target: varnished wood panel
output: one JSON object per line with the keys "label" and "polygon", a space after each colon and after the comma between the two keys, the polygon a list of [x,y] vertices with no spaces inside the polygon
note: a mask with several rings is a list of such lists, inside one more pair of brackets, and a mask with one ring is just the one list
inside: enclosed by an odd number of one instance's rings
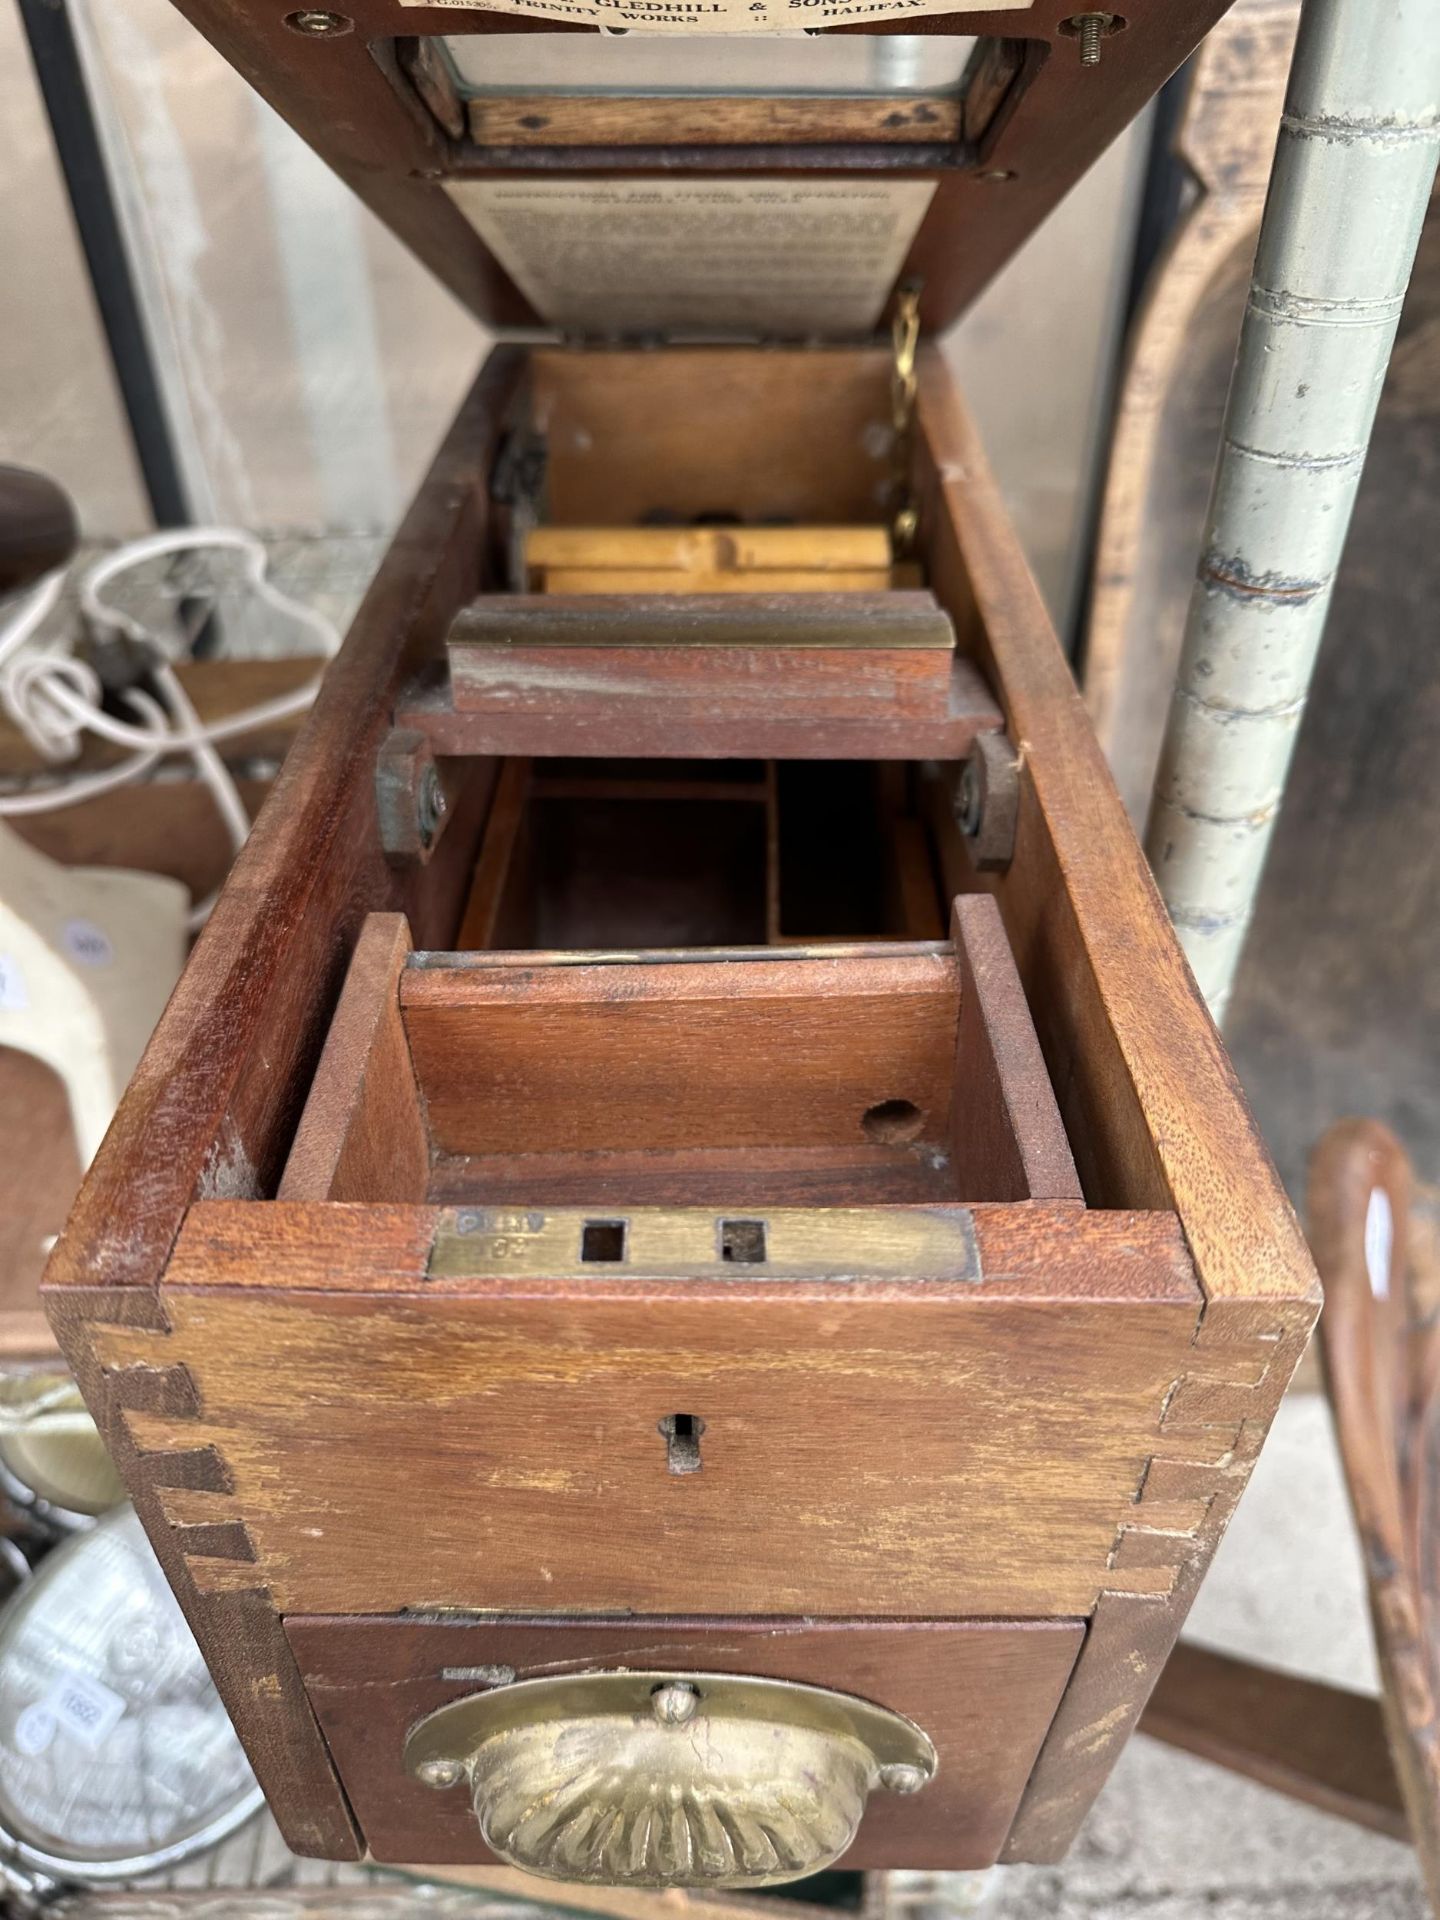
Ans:
{"label": "varnished wood panel", "polygon": [[960,1013],[958,1051],[961,1092],[955,1103],[951,1151],[957,1191],[996,1200],[1042,1199],[1084,1202],[1073,1160],[1012,956],[992,900],[982,895],[959,896],[953,907],[953,942],[960,969]]}
{"label": "varnished wood panel", "polygon": [[936,1744],[940,1767],[932,1785],[911,1799],[878,1791],[872,1796],[855,1845],[839,1864],[845,1868],[986,1866],[994,1859],[1083,1637],[1081,1622],[713,1620],[665,1617],[637,1622],[579,1620],[436,1623],[295,1618],[286,1627],[348,1791],[378,1860],[487,1861],[464,1788],[441,1794],[408,1780],[399,1761],[407,1731],[423,1715],[478,1689],[462,1675],[487,1666],[510,1667],[521,1680],[567,1671],[651,1667],[703,1673],[735,1671],[839,1689],[872,1700],[919,1723]]}
{"label": "varnished wood panel", "polygon": [[789,957],[576,965],[431,965],[406,968],[399,987],[405,1025],[435,1147],[444,1154],[837,1145],[863,1142],[866,1112],[885,1101],[906,1100],[917,1108],[931,1142],[947,1136],[955,1068],[958,979],[953,954],[943,948],[893,956],[879,948],[866,959]]}
{"label": "varnished wood panel", "polygon": [[1176,1206],[1190,1235],[1207,1300],[1316,1302],[1316,1280],[1299,1225],[1270,1164],[1233,1070],[1183,959],[1008,521],[997,505],[984,452],[939,354],[922,352],[918,417],[932,584],[992,677],[1012,739],[1024,743],[1015,859],[1001,877],[962,875],[996,894],[1092,1205]]}
{"label": "varnished wood panel", "polygon": [[859,669],[864,657],[898,651],[923,657],[905,662],[915,672],[929,667],[943,682],[946,660],[929,656],[953,650],[955,634],[930,594],[918,590],[793,594],[760,572],[760,590],[740,597],[690,589],[684,571],[658,566],[639,569],[656,575],[660,584],[633,597],[535,594],[483,595],[458,612],[447,637],[457,705],[466,705],[464,677],[490,654],[551,648],[609,654],[618,650],[698,652],[699,663],[714,670],[729,652],[778,652],[794,672],[807,664],[818,672],[823,655],[837,669]]}
{"label": "varnished wood panel", "polygon": [[582,1152],[439,1156],[431,1167],[427,1198],[435,1205],[575,1205],[617,1211],[628,1205],[705,1206],[745,1215],[772,1206],[855,1206],[954,1202],[955,1182],[941,1155],[925,1140],[890,1146],[863,1141],[850,1147],[618,1150],[599,1155]]}
{"label": "varnished wood panel", "polygon": [[427,1197],[430,1149],[399,1006],[399,982],[410,948],[409,929],[402,915],[371,915],[362,928],[279,1190],[281,1200],[422,1201]]}
{"label": "varnished wood panel", "polygon": [[434,676],[407,693],[397,723],[426,735],[437,755],[861,760],[962,759],[979,733],[999,727],[999,713],[971,663],[942,654],[897,649],[838,653],[774,649],[459,648],[455,689]]}
{"label": "varnished wood panel", "polygon": [[[465,1604],[490,1572],[474,1543],[504,1524],[499,1600],[542,1610],[636,1591],[653,1606],[750,1607],[1012,1611],[1094,1617],[1005,1850],[1034,1858],[1062,1850],[1130,1727],[1240,1490],[1312,1316],[1309,1267],[1145,878],[974,440],[936,362],[922,376],[918,474],[928,574],[1002,697],[1024,767],[1016,862],[994,886],[1089,1199],[1118,1212],[1031,1203],[976,1210],[980,1283],[828,1283],[791,1297],[733,1281],[640,1307],[621,1282],[485,1285],[427,1278],[436,1215],[425,1208],[256,1205],[277,1180],[361,914],[407,905],[422,948],[452,941],[493,770],[482,767],[418,885],[387,866],[374,835],[373,761],[396,691],[436,654],[449,618],[479,587],[487,537],[482,485],[517,362],[503,356],[470,406],[389,560],[132,1088],[50,1270],[51,1313],[295,1846],[335,1854],[358,1844],[279,1624],[279,1605]],[[672,451],[680,484],[699,493],[710,447],[758,451],[749,498],[784,498],[808,471],[827,507],[873,493],[886,466],[816,414],[798,455],[765,471],[763,434],[684,410],[696,363],[675,355],[672,424],[629,423],[644,472],[576,448],[561,487],[652,495]],[[655,1423],[700,1387],[722,1395],[703,1472],[669,1477]],[[773,412],[806,431],[794,356],[759,354]],[[942,850],[961,892],[976,885],[953,825]],[[883,355],[859,355],[872,395],[884,410]],[[523,1371],[528,1400],[490,1389]],[[853,1379],[857,1419],[836,1439]],[[737,1501],[705,1491],[735,1473]]]}
{"label": "varnished wood panel", "polygon": [[364,602],[118,1111],[45,1274],[45,1297],[52,1324],[132,1497],[292,1848],[301,1854],[354,1858],[360,1844],[267,1594],[242,1580],[229,1595],[200,1592],[191,1578],[182,1540],[163,1515],[156,1481],[212,1486],[215,1456],[193,1448],[142,1465],[121,1414],[123,1396],[106,1383],[93,1355],[97,1325],[163,1327],[158,1281],[186,1208],[197,1193],[258,1195],[276,1182],[363,909],[408,904],[422,940],[450,937],[488,788],[480,770],[418,888],[385,862],[375,822],[374,757],[386,729],[391,689],[438,640],[456,605],[477,591],[484,549],[485,477],[520,367],[517,355],[501,349],[477,381]]}
{"label": "varnished wood panel", "polygon": [[[425,1607],[658,1611],[683,1590],[707,1611],[1003,1615],[1086,1614],[1105,1583],[1164,1594],[1175,1577],[1165,1558],[1114,1573],[1110,1560],[1190,1366],[1197,1304],[1183,1248],[1167,1216],[1096,1215],[1038,1205],[975,1210],[980,1280],[865,1279],[637,1278],[598,1265],[589,1278],[431,1276],[430,1247],[440,1216],[428,1209],[210,1205],[192,1208],[162,1289],[169,1334],[96,1333],[114,1384],[184,1373],[184,1408],[130,1412],[127,1430],[145,1454],[213,1446],[229,1467],[232,1496],[161,1496],[174,1523],[228,1518],[244,1527],[253,1561],[189,1560],[189,1574],[209,1587],[266,1584],[279,1611],[384,1613]],[[658,1422],[678,1410],[706,1420],[701,1473],[671,1475]],[[1184,1553],[1185,1513],[1169,1557]]]}
{"label": "varnished wood panel", "polygon": [[715,347],[660,354],[544,347],[533,354],[535,425],[548,441],[547,510],[550,524],[598,528],[636,526],[657,510],[684,520],[721,511],[751,522],[786,520],[839,525],[885,525],[891,478],[890,356],[882,350],[779,350],[761,355],[743,349]]}
{"label": "varnished wood panel", "polygon": [[[1133,1526],[1120,1542],[1083,1651],[1007,1844],[1008,1859],[1060,1858],[1129,1733],[1171,1647],[1306,1340],[1317,1309],[1314,1267],[1227,1058],[1178,947],[989,474],[983,450],[939,354],[921,352],[918,477],[930,583],[989,674],[1023,758],[1015,859],[1003,876],[976,875],[947,808],[932,813],[953,890],[986,885],[998,900],[1090,1204],[1173,1206],[1187,1235],[1207,1304],[1186,1381],[1167,1407],[1164,1435],[1140,1489]],[[1122,1571],[1160,1551],[1172,1489],[1182,1491],[1192,1522],[1165,1597],[1139,1598]]]}

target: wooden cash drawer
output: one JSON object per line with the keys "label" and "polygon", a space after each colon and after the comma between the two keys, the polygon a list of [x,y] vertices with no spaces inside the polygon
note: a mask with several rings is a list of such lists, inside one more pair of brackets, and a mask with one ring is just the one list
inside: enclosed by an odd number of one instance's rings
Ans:
{"label": "wooden cash drawer", "polygon": [[736,1671],[857,1692],[928,1726],[937,1745],[941,1765],[931,1789],[912,1797],[873,1795],[854,1845],[841,1861],[848,1868],[983,1866],[997,1856],[1084,1637],[1083,1622],[663,1618],[636,1623],[557,1618],[463,1623],[293,1619],[287,1633],[348,1793],[377,1859],[438,1864],[485,1859],[464,1794],[436,1793],[398,1771],[388,1757],[401,1749],[409,1726],[476,1688],[475,1674],[512,1674],[520,1681],[576,1670],[611,1671],[662,1665],[697,1674]]}
{"label": "wooden cash drawer", "polygon": [[[849,663],[782,594],[754,645],[684,655],[650,586],[628,596],[632,626],[595,619],[579,669],[603,686],[592,727],[525,552],[525,527],[639,529],[662,510],[747,527],[885,529],[892,467],[890,357],[874,348],[501,349],[492,356],[390,553],[99,1154],[47,1276],[47,1307],[292,1845],[328,1857],[488,1859],[463,1788],[422,1788],[404,1758],[419,1717],[572,1663],[603,1677],[635,1660],[819,1685],[918,1720],[937,1746],[940,1772],[914,1798],[872,1797],[848,1862],[959,1867],[1060,1854],[1138,1714],[1246,1476],[1314,1313],[1309,1264],[1220,1047],[1179,956],[944,363],[924,349],[907,479],[920,524],[903,579],[848,588],[866,608]],[[548,449],[545,493],[518,504],[506,480],[517,435]],[[512,615],[539,650],[466,681],[476,647],[503,649]],[[963,765],[988,782],[985,806],[959,805]]]}

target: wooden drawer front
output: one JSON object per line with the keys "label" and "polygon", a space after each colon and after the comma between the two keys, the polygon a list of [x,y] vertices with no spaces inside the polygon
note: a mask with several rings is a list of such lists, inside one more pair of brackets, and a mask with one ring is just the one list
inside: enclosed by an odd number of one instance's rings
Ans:
{"label": "wooden drawer front", "polygon": [[[1157,1456],[1173,1452],[1162,1429],[1190,1363],[1197,1307],[1173,1218],[1010,1206],[972,1210],[976,1266],[967,1277],[750,1278],[754,1267],[668,1281],[598,1266],[595,1277],[443,1277],[432,1256],[451,1219],[432,1209],[208,1204],[192,1209],[163,1294],[169,1331],[105,1330],[102,1351],[116,1393],[153,1396],[127,1415],[134,1441],[151,1456],[210,1447],[226,1466],[223,1491],[164,1485],[159,1499],[190,1552],[189,1574],[204,1592],[266,1586],[284,1615],[381,1615],[459,1607],[499,1612],[865,1617],[1085,1617],[1103,1588],[1164,1594],[1184,1559],[1195,1514],[1168,1509],[1148,1563],[1118,1571],[1112,1560]],[[662,1422],[681,1413],[703,1422],[700,1472],[674,1470]],[[1236,1439],[1232,1425],[1178,1438],[1182,1460],[1213,1457]],[[172,1384],[172,1404],[158,1409],[156,1373]],[[928,1210],[897,1210],[912,1229]]]}
{"label": "wooden drawer front", "polygon": [[450,1701],[481,1690],[480,1669],[509,1668],[521,1680],[562,1672],[626,1668],[745,1673],[824,1686],[859,1695],[907,1716],[925,1728],[937,1747],[940,1769],[930,1786],[913,1797],[873,1795],[855,1845],[839,1864],[856,1868],[974,1868],[995,1861],[1085,1635],[1082,1621],[844,1621],[665,1619],[614,1621],[500,1619],[462,1624],[305,1617],[285,1621],[307,1691],[372,1856],[382,1861],[438,1864],[488,1861],[464,1786],[440,1792],[411,1781],[401,1765],[405,1736],[416,1721]]}

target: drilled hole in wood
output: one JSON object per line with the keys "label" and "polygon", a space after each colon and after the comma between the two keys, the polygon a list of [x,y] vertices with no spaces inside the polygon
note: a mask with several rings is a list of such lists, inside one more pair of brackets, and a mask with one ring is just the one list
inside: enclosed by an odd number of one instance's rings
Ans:
{"label": "drilled hole in wood", "polygon": [[626,1222],[622,1220],[588,1220],[583,1224],[581,1242],[581,1261],[588,1263],[621,1263],[626,1258]]}
{"label": "drilled hole in wood", "polygon": [[878,1144],[903,1144],[915,1140],[921,1132],[924,1122],[924,1114],[914,1103],[900,1098],[881,1102],[867,1109],[862,1117],[861,1126],[866,1138]]}
{"label": "drilled hole in wood", "polygon": [[701,1471],[700,1437],[706,1428],[704,1420],[689,1413],[675,1413],[665,1416],[658,1424],[659,1432],[665,1437],[667,1446],[667,1470],[674,1474],[687,1474]]}
{"label": "drilled hole in wood", "polygon": [[767,1260],[766,1229],[765,1222],[757,1219],[725,1219],[720,1222],[720,1249],[723,1262],[738,1264],[762,1264]]}

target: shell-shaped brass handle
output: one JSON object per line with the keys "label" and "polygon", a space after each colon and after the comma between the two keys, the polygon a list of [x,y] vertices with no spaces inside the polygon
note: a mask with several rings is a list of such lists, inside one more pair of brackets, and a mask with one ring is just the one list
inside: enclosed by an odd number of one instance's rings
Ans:
{"label": "shell-shaped brass handle", "polygon": [[782,1883],[826,1868],[850,1846],[872,1789],[911,1793],[927,1785],[938,1765],[932,1742],[914,1723],[864,1700],[820,1688],[734,1675],[652,1672],[569,1675],[512,1684],[453,1703],[416,1724],[407,1740],[404,1763],[412,1776],[442,1791],[468,1785],[484,1842],[493,1852],[516,1867],[552,1879],[618,1886],[740,1888]]}

